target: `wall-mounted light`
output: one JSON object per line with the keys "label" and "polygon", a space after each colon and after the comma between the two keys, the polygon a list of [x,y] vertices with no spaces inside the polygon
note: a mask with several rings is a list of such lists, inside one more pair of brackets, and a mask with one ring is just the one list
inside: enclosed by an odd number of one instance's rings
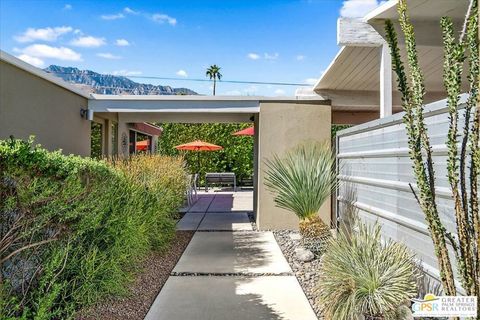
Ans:
{"label": "wall-mounted light", "polygon": [[93,117],[94,113],[93,110],[89,109],[81,109],[80,112],[81,117],[87,119],[85,120],[93,121]]}

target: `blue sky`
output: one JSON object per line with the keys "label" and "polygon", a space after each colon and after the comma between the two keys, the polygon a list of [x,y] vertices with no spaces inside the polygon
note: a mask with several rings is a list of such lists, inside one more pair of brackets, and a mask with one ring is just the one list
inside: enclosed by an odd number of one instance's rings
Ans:
{"label": "blue sky", "polygon": [[[379,4],[378,0],[301,0],[255,1],[251,0],[225,1],[92,1],[0,0],[0,48],[33,64],[42,67],[54,64],[92,70],[97,72],[133,76],[153,76],[189,79],[205,79],[205,69],[213,63],[222,67],[223,79],[270,82],[311,83],[320,76],[338,51],[336,43],[336,21],[339,16],[361,16]],[[233,95],[265,95],[270,96],[293,95],[296,87],[290,86],[237,84],[219,83],[216,94]],[[202,94],[211,94],[211,84],[207,82],[139,79],[133,81],[190,88]]]}

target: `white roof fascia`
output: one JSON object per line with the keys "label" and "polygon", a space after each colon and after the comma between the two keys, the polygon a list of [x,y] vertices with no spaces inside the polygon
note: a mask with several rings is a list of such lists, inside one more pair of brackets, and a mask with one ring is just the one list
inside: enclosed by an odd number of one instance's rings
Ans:
{"label": "white roof fascia", "polygon": [[247,102],[293,102],[297,103],[306,100],[317,100],[320,102],[325,100],[321,96],[317,96],[313,99],[306,97],[299,97],[295,96],[291,97],[277,97],[255,96],[223,96],[219,95],[215,96],[197,95],[115,95],[91,94],[89,98],[93,101],[97,100],[100,101],[104,100],[117,101],[154,101],[163,102],[167,101],[178,102],[212,102],[216,103],[221,102],[238,102],[242,103]]}
{"label": "white roof fascia", "polygon": [[368,23],[382,13],[392,8],[393,7],[397,6],[398,2],[398,0],[391,0],[381,5],[364,16],[362,19],[364,22]]}

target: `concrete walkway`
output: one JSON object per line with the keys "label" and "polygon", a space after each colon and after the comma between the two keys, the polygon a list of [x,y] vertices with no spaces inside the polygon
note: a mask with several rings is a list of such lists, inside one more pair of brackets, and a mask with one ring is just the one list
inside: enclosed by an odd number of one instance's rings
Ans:
{"label": "concrete walkway", "polygon": [[295,276],[275,240],[272,232],[259,232],[253,231],[246,211],[241,210],[252,204],[252,196],[247,193],[218,193],[204,195],[194,204],[177,225],[178,230],[193,230],[197,231],[154,302],[145,319],[150,320],[191,320],[260,319],[313,320],[317,319]]}

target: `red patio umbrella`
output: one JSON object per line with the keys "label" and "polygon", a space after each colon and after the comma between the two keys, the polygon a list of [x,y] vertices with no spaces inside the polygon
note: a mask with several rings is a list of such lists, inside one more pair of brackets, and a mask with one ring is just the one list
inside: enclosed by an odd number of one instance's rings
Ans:
{"label": "red patio umbrella", "polygon": [[253,136],[254,134],[254,127],[252,126],[234,133],[231,135],[233,135],[242,136],[240,135],[247,136]]}
{"label": "red patio umbrella", "polygon": [[[174,148],[178,150],[197,151],[215,151],[223,149],[223,148],[224,147],[213,144],[199,140],[198,140],[184,144],[179,145],[174,147]],[[198,170],[200,170],[200,158],[198,153],[197,157],[198,165]]]}

